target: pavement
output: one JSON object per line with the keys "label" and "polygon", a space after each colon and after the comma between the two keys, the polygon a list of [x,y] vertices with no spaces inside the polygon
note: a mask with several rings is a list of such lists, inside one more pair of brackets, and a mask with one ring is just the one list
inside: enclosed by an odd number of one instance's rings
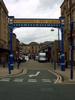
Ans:
{"label": "pavement", "polygon": [[[56,68],[55,70],[54,68],[54,72],[60,75],[62,79],[62,83],[69,84],[75,84],[75,66],[73,66],[73,78],[71,80],[71,69],[69,65],[68,68],[65,68],[65,71],[61,71],[61,67],[57,65]],[[52,66],[53,66],[53,65],[52,64]]]}
{"label": "pavement", "polygon": [[0,64],[0,78],[10,77],[14,77],[24,74],[28,73],[27,72],[27,70],[25,68],[21,67],[18,69],[16,64],[15,63],[13,70],[11,70],[11,74],[9,74],[9,70],[6,64],[6,67],[4,69]]}

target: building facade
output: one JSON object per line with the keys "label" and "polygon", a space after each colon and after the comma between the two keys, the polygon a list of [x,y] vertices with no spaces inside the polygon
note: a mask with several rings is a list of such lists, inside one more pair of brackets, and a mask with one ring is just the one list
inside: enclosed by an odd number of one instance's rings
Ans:
{"label": "building facade", "polygon": [[5,48],[3,49],[8,49],[8,11],[3,1],[1,0],[0,3],[0,47]]}
{"label": "building facade", "polygon": [[20,42],[17,38],[16,41],[16,61],[18,57],[19,59],[20,51]]}
{"label": "building facade", "polygon": [[26,44],[22,43],[20,45],[20,53],[21,57],[23,55],[28,55],[32,58],[34,58],[34,56],[38,54],[39,50],[39,44],[35,42],[31,42],[30,44]]}
{"label": "building facade", "polygon": [[30,50],[30,54],[32,58],[36,56],[38,54],[39,50],[39,44],[35,42],[31,42],[29,45]]}
{"label": "building facade", "polygon": [[59,46],[60,41],[56,40],[52,42],[51,51],[51,62],[53,62],[57,64],[59,64],[60,60],[60,44]]}
{"label": "building facade", "polygon": [[8,54],[8,11],[3,1],[4,0],[0,0],[0,62],[1,64],[3,58],[5,61],[6,62]]}
{"label": "building facade", "polygon": [[[61,16],[64,16],[65,18],[65,22],[64,35],[64,43],[65,51],[65,55],[68,63],[71,59],[71,55],[70,57],[71,54],[70,51],[71,53],[70,39],[70,37],[71,33],[73,38],[74,44],[75,46],[75,0],[64,0],[64,1],[61,6]],[[73,24],[73,26],[72,33],[70,29],[71,29],[70,26],[70,22],[74,23]],[[75,60],[75,48],[74,50],[74,62]]]}

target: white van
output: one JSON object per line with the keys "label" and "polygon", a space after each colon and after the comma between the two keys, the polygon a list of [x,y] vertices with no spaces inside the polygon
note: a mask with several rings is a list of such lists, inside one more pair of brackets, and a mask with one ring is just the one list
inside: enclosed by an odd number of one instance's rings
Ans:
{"label": "white van", "polygon": [[43,62],[47,61],[46,54],[47,53],[42,52],[44,53],[39,53],[38,56],[38,60],[39,62]]}

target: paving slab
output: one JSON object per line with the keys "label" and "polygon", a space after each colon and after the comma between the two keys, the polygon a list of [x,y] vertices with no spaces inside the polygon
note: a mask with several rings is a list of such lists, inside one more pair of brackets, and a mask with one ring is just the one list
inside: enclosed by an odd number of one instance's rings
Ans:
{"label": "paving slab", "polygon": [[11,74],[9,74],[9,71],[7,67],[5,68],[0,68],[0,78],[5,77],[10,77],[14,76],[23,72],[23,69],[21,67],[20,69],[14,68],[15,69],[11,70]]}

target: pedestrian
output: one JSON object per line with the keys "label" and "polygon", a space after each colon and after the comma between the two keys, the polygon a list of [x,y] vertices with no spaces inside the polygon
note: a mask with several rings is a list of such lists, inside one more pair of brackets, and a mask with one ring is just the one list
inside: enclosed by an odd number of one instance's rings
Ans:
{"label": "pedestrian", "polygon": [[21,63],[21,59],[19,57],[17,60],[17,66],[18,70]]}

